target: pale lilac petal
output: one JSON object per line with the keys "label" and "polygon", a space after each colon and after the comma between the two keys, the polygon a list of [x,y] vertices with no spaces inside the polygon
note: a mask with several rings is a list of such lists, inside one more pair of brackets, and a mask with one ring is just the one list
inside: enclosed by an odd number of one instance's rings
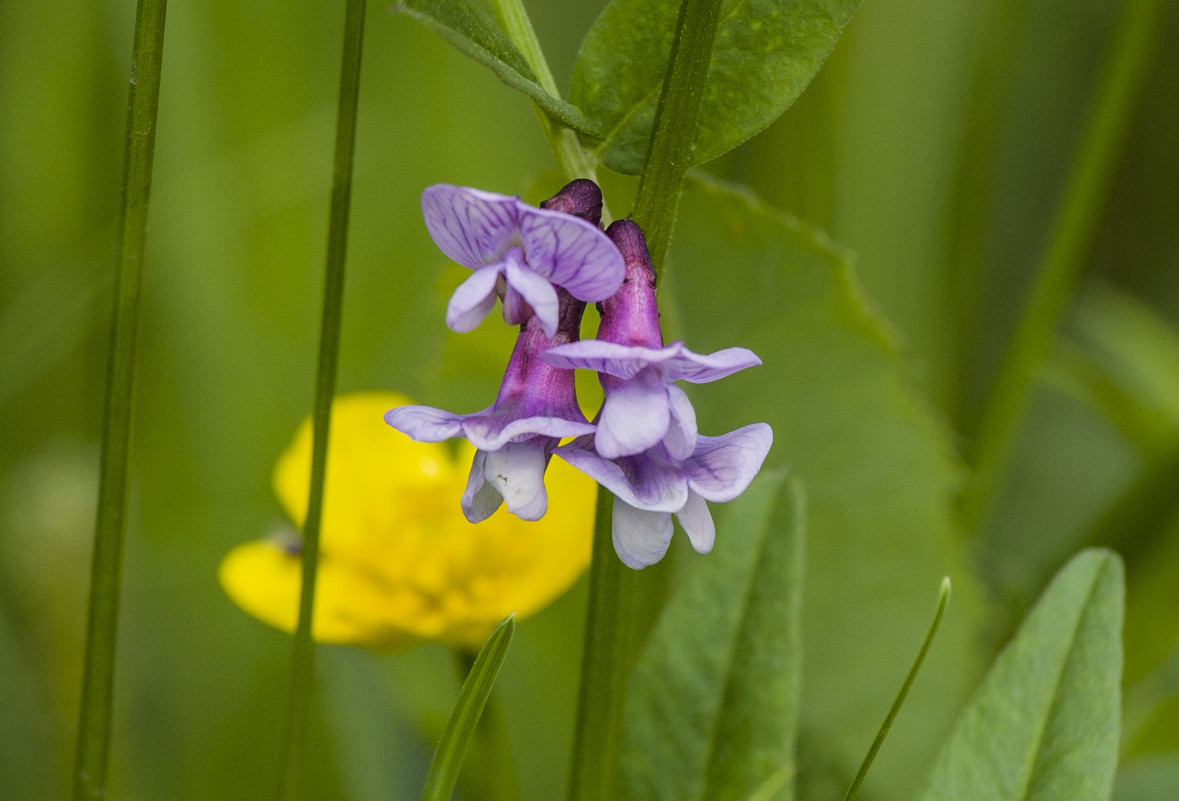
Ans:
{"label": "pale lilac petal", "polygon": [[681,461],[691,456],[695,448],[698,432],[695,411],[685,392],[679,387],[673,384],[666,387],[670,406],[670,422],[663,443],[672,459]]}
{"label": "pale lilac petal", "polygon": [[459,333],[465,333],[477,327],[494,305],[496,298],[496,284],[502,268],[498,266],[491,266],[478,269],[456,289],[449,302],[446,317],[446,324],[453,330]]}
{"label": "pale lilac petal", "polygon": [[531,308],[521,294],[505,281],[502,297],[502,311],[504,320],[510,325],[523,325],[533,314]]}
{"label": "pale lilac petal", "polygon": [[540,357],[552,366],[570,369],[578,368],[594,370],[623,379],[629,379],[658,361],[663,350],[637,346],[629,346],[593,339],[564,344],[545,351]]}
{"label": "pale lilac petal", "polygon": [[522,519],[533,521],[540,519],[547,510],[547,495],[544,483],[544,475],[548,459],[543,442],[533,440],[521,443],[511,443],[496,451],[487,453],[484,468],[484,480],[502,496],[509,511]]}
{"label": "pale lilac petal", "polygon": [[653,447],[663,439],[668,430],[670,415],[667,387],[651,372],[643,372],[634,378],[607,389],[596,432],[596,448],[603,457],[611,459],[640,453]]}
{"label": "pale lilac petal", "polygon": [[668,548],[674,531],[670,514],[666,512],[655,512],[637,509],[616,497],[613,504],[612,527],[612,538],[616,552],[623,563],[634,569],[641,569],[662,559]]}
{"label": "pale lilac petal", "polygon": [[710,354],[697,354],[687,349],[682,342],[675,342],[663,349],[675,352],[675,356],[669,359],[663,368],[664,381],[684,380],[693,383],[706,383],[720,379],[751,366],[761,365],[761,361],[751,350],[741,347],[732,347],[723,349]]}
{"label": "pale lilac petal", "polygon": [[486,482],[484,477],[485,463],[487,454],[482,451],[477,451],[473,461],[467,484],[461,499],[461,506],[465,516],[471,523],[479,523],[488,518],[503,504],[503,498],[495,488]]}
{"label": "pale lilac petal", "polygon": [[[505,260],[505,275],[509,286],[523,298],[536,316],[546,336],[552,337],[556,332],[559,308],[558,297],[552,283],[546,278],[510,256]],[[527,321],[526,316],[523,320],[508,319],[508,306],[505,304],[505,320],[511,324],[521,325]]]}
{"label": "pale lilac petal", "polygon": [[516,198],[464,187],[439,184],[425,189],[422,198],[422,211],[427,229],[439,248],[451,259],[471,269],[475,269],[498,260],[517,238],[520,201]]}
{"label": "pale lilac petal", "polygon": [[394,408],[385,413],[384,419],[387,424],[406,434],[415,440],[423,442],[438,442],[457,437],[463,436],[463,422],[464,416],[431,407],[415,405],[408,405]]}
{"label": "pale lilac petal", "polygon": [[521,210],[519,224],[521,237],[529,265],[553,283],[564,288],[577,298],[589,302],[605,300],[618,290],[625,275],[625,265],[621,254],[607,236],[592,223],[560,212],[539,209],[527,208]]}
{"label": "pale lilac petal", "polygon": [[691,489],[707,500],[715,502],[726,502],[735,498],[743,492],[758,472],[772,444],[773,437],[771,428],[766,423],[756,423],[718,437],[700,436],[694,453],[682,466]]}
{"label": "pale lilac petal", "polygon": [[715,538],[715,526],[706,502],[701,496],[694,492],[689,492],[688,500],[682,508],[675,514],[688,537],[693,547],[698,553],[705,554],[711,552]]}
{"label": "pale lilac petal", "polygon": [[593,479],[632,506],[651,511],[674,512],[681,508],[687,500],[688,488],[686,479],[679,470],[659,456],[649,453],[613,461],[602,458],[593,448],[591,439],[587,438],[557,448],[555,453],[573,466]]}
{"label": "pale lilac petal", "polygon": [[505,414],[496,414],[493,410],[490,414],[467,416],[463,423],[464,436],[478,449],[490,451],[498,450],[508,443],[539,435],[558,440],[593,433],[595,426],[587,422],[579,422],[558,417],[542,416],[523,418],[513,418]]}

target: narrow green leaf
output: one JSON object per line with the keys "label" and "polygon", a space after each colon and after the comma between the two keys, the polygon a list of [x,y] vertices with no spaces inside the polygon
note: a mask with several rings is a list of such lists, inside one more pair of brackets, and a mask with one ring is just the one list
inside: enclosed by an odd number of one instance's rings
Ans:
{"label": "narrow green leaf", "polygon": [[548,112],[569,126],[592,137],[599,138],[603,135],[600,121],[588,117],[581,109],[551,94],[542,87],[523,55],[485,10],[465,0],[403,0],[393,8],[415,19],[437,32],[460,52],[492,70],[503,82],[534,100]]}
{"label": "narrow green leaf", "polygon": [[1110,551],[1088,550],[1075,557],[1058,574],[998,659],[958,722],[929,779],[921,801],[1106,801],[1110,796],[1117,761],[1122,657],[1123,570],[1121,560]]}
{"label": "narrow green leaf", "polygon": [[480,651],[464,683],[448,720],[444,734],[436,750],[427,775],[422,797],[423,801],[449,801],[457,780],[464,756],[476,732],[478,723],[514,634],[514,612],[500,624],[490,636]]}
{"label": "narrow green leaf", "polygon": [[789,781],[782,781],[781,772],[792,765],[798,712],[800,660],[799,641],[803,503],[800,485],[777,472],[762,475],[720,520],[714,553],[696,561],[682,588],[668,604],[632,676],[628,697],[623,767],[631,799],[741,801],[768,787],[762,798],[779,800],[793,797]]}
{"label": "narrow green leaf", "polygon": [[888,713],[844,796],[842,801],[853,801],[903,704],[929,650],[939,627],[950,598],[951,584],[949,577],[945,577],[942,583],[933,619],[922,645]]}
{"label": "narrow green leaf", "polygon": [[[860,0],[728,0],[722,9],[697,132],[693,163],[702,163],[726,152],[767,126],[792,104],[818,72]],[[591,28],[580,50],[572,78],[570,101],[602,119],[605,129],[603,159],[612,169],[637,174],[643,166],[660,90],[666,71],[679,4],[678,0],[612,0]]]}

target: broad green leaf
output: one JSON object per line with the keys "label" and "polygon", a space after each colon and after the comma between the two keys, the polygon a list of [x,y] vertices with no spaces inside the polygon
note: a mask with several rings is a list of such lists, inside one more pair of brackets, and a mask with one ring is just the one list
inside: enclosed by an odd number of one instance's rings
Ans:
{"label": "broad green leaf", "polygon": [[422,797],[423,801],[449,801],[467,749],[476,733],[476,728],[510,644],[515,628],[514,613],[498,626],[481,649],[465,681],[447,723],[446,729],[436,751],[428,772]]}
{"label": "broad green leaf", "polygon": [[416,19],[437,32],[462,53],[489,68],[505,83],[529,96],[548,112],[569,126],[589,136],[598,138],[602,137],[601,124],[588,116],[579,108],[549,93],[538,83],[535,75],[518,49],[485,10],[465,0],[402,0],[394,9]]}
{"label": "broad green leaf", "polygon": [[[695,561],[683,585],[666,607],[636,667],[628,689],[623,767],[630,798],[648,801],[744,801],[792,767],[798,710],[800,658],[799,625],[802,550],[803,498],[797,480],[784,481],[781,472],[762,475],[720,518],[714,552]],[[792,798],[789,782],[778,781],[775,791],[763,797],[777,800]]]}
{"label": "broad green leaf", "polygon": [[885,748],[872,769],[881,797],[902,797],[915,792],[959,701],[965,698],[981,667],[974,631],[980,616],[976,585],[962,568],[964,554],[953,530],[953,501],[961,473],[945,431],[907,383],[902,360],[883,325],[868,310],[851,273],[848,254],[816,230],[720,185],[688,182],[662,288],[669,317],[682,319],[680,334],[693,350],[705,352],[736,345],[751,347],[765,363],[714,384],[691,388],[702,433],[713,435],[757,420],[771,423],[776,436],[768,464],[789,466],[808,489],[808,548],[803,617],[807,667],[803,676],[803,722],[807,742],[839,778],[838,792],[855,770],[880,721],[870,712],[887,708],[912,658],[912,645],[927,631],[930,585],[948,573],[955,584],[957,613],[944,623],[922,679],[914,688]]}
{"label": "broad green leaf", "polygon": [[1090,550],[1077,555],[1057,575],[996,662],[958,722],[929,779],[921,801],[1104,801],[1110,797],[1117,760],[1122,656],[1123,572],[1120,558],[1108,551]]}
{"label": "broad green leaf", "polygon": [[[817,73],[860,0],[730,0],[723,4],[698,126],[693,163],[702,163],[726,152],[766,127],[793,103]],[[678,0],[612,0],[592,27],[582,45],[574,69],[569,99],[603,121],[606,139],[601,153],[610,168],[630,174],[641,171],[670,52],[679,5]]]}

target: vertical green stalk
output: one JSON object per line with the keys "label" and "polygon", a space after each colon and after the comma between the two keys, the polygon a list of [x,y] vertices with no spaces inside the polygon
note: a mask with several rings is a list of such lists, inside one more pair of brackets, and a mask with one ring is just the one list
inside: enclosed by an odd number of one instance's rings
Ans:
{"label": "vertical green stalk", "polygon": [[300,780],[314,677],[314,645],[312,639],[312,624],[332,402],[335,392],[341,324],[344,276],[365,11],[365,0],[347,0],[325,274],[320,340],[313,413],[313,444],[308,509],[303,529],[302,582],[297,629],[294,636],[290,701],[282,756],[279,799],[295,799]]}
{"label": "vertical green stalk", "polygon": [[976,476],[966,501],[967,523],[976,527],[985,517],[1002,474],[1029,397],[1033,378],[1051,348],[1057,327],[1085,267],[1108,196],[1134,108],[1158,42],[1161,17],[1168,5],[1160,0],[1132,0],[1125,5],[1102,69],[1098,92],[1043,261],[1039,268],[1026,310],[1003,355],[985,403],[976,436]]}
{"label": "vertical green stalk", "polygon": [[612,494],[599,487],[595,519],[587,617],[577,717],[575,727],[568,801],[611,801],[615,796],[627,678],[633,665],[636,584],[639,573],[623,565],[614,552],[612,537]]}
{"label": "vertical green stalk", "polygon": [[132,440],[131,422],[136,366],[137,330],[158,104],[166,9],[166,0],[141,0],[137,5],[127,119],[121,218],[117,246],[118,271],[106,391],[100,473],[90,589],[87,638],[73,781],[73,798],[77,801],[103,798],[106,794],[123,543],[125,537],[129,463]]}
{"label": "vertical green stalk", "polygon": [[719,17],[721,0],[682,0],[664,84],[657,108],[650,145],[641,178],[633,217],[645,233],[656,272],[662,271],[670,244],[684,179],[691,162],[699,115]]}

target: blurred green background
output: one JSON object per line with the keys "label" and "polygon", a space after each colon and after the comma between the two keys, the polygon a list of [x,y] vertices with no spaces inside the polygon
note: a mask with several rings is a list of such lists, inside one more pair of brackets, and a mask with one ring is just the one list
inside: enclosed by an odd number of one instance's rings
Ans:
{"label": "blurred green background", "polygon": [[[269,485],[273,463],[312,404],[343,5],[213,2],[172,5],[168,15],[140,344],[130,528],[127,539],[116,698],[113,799],[257,799],[273,792],[290,657],[289,639],[233,608],[215,581],[225,551],[284,522]],[[705,168],[719,177],[747,183],[768,202],[820,226],[853,252],[865,292],[897,329],[915,383],[970,457],[978,409],[1051,234],[1121,3],[1105,0],[951,3],[934,0],[865,0],[828,63],[803,98],[766,132]],[[0,677],[0,797],[33,801],[63,797],[73,753],[109,322],[133,3],[0,3]],[[975,636],[983,654],[999,648],[1055,568],[1082,545],[1111,544],[1128,560],[1125,764],[1130,777],[1179,754],[1179,66],[1179,8],[1170,4],[1076,293],[1023,425],[996,509],[965,544],[984,589],[986,621]],[[495,392],[512,336],[504,326],[484,325],[479,336],[451,336],[441,323],[446,298],[462,276],[432,245],[419,218],[420,190],[440,181],[517,194],[554,165],[528,102],[416,24],[377,2],[368,8],[339,390],[389,389],[457,411],[481,408]],[[431,645],[400,656],[324,647],[309,798],[366,800],[417,797],[429,761],[429,732],[441,726],[458,686],[450,654]],[[562,794],[580,655],[584,584],[520,628],[499,684],[526,800]],[[604,4],[533,0],[527,4],[559,84],[566,86],[580,40]],[[803,795],[824,798],[851,773],[845,759],[805,745]],[[906,798],[933,757],[928,749],[866,786],[862,798]],[[865,676],[887,667],[900,681],[917,639],[889,655],[864,654]],[[871,732],[892,698],[884,694],[861,714]],[[947,720],[964,699],[935,699]],[[838,751],[863,752],[867,739],[844,742]]]}

